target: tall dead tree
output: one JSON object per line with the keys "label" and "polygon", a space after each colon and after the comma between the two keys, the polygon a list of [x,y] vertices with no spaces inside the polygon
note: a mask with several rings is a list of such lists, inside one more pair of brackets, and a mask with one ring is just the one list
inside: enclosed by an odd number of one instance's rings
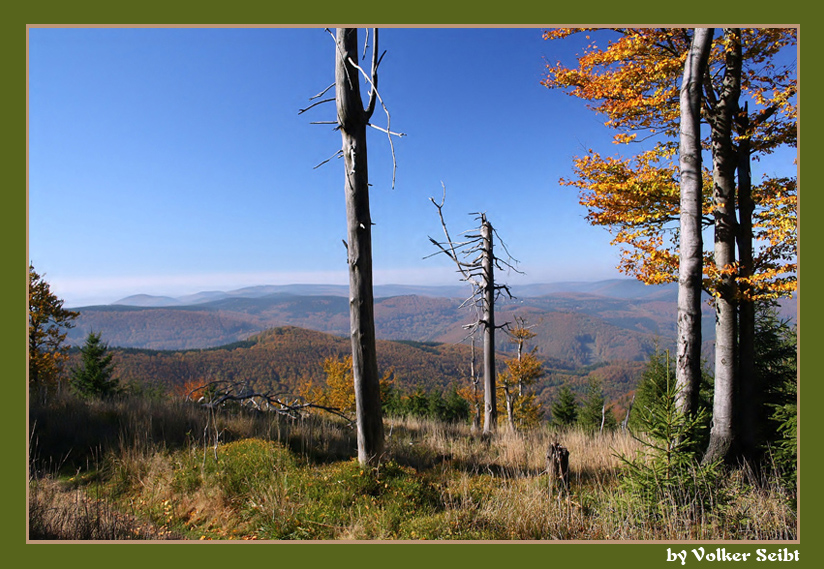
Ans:
{"label": "tall dead tree", "polygon": [[[384,449],[384,441],[379,377],[377,365],[372,266],[372,223],[370,211],[366,127],[371,127],[387,134],[394,159],[392,136],[404,136],[390,130],[390,116],[378,92],[378,67],[383,55],[378,56],[378,29],[373,29],[371,61],[371,69],[368,73],[358,65],[358,33],[356,28],[337,28],[335,35],[335,82],[311,99],[318,99],[330,89],[335,87],[335,97],[319,100],[300,110],[300,114],[318,105],[332,101],[336,103],[337,117],[335,121],[320,121],[312,124],[331,124],[342,133],[342,147],[333,157],[343,157],[345,170],[345,193],[347,228],[346,248],[350,287],[350,326],[353,379],[355,393],[358,459],[361,464],[377,465]],[[388,119],[386,129],[369,122],[379,101]],[[368,101],[364,109],[360,90],[361,77],[369,86]]]}
{"label": "tall dead tree", "polygon": [[484,388],[484,418],[482,435],[488,438],[497,428],[495,329],[504,327],[495,324],[495,301],[503,294],[512,298],[509,286],[495,283],[495,269],[506,267],[519,272],[510,262],[515,260],[507,253],[507,260],[497,257],[494,252],[494,238],[496,232],[484,213],[473,214],[479,225],[473,232],[464,233],[465,240],[460,242],[452,241],[443,214],[445,195],[444,189],[444,197],[439,205],[433,198],[429,198],[437,209],[446,239],[443,243],[430,237],[430,241],[438,248],[437,254],[444,254],[455,263],[464,281],[468,282],[472,288],[471,296],[461,306],[473,305],[476,310],[476,320],[465,327],[474,331],[480,328],[483,336]]}
{"label": "tall dead tree", "polygon": [[372,87],[366,109],[362,105],[359,70],[356,66],[357,56],[357,28],[337,28],[336,33],[335,80],[337,117],[342,137],[342,151],[345,167],[345,194],[348,238],[347,243],[350,289],[350,327],[356,408],[358,459],[361,464],[375,464],[383,452],[384,442],[378,368],[377,364],[372,275],[372,225],[369,202],[366,126],[374,111],[377,98],[377,29],[374,36],[371,78]]}
{"label": "tall dead tree", "polygon": [[685,65],[680,95],[680,149],[679,153],[680,181],[680,240],[678,286],[677,351],[676,381],[678,388],[678,407],[686,416],[697,410],[701,370],[701,300],[703,269],[702,208],[703,200],[702,151],[700,134],[702,86],[713,35],[713,28],[696,28]]}

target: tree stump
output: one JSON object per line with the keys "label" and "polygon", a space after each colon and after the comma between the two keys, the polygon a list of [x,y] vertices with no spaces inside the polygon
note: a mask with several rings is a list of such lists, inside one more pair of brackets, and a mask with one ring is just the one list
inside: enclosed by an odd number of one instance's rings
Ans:
{"label": "tree stump", "polygon": [[549,446],[546,457],[547,461],[547,471],[549,478],[549,494],[552,498],[554,487],[558,484],[560,494],[569,492],[569,453],[568,449],[557,442],[553,442]]}

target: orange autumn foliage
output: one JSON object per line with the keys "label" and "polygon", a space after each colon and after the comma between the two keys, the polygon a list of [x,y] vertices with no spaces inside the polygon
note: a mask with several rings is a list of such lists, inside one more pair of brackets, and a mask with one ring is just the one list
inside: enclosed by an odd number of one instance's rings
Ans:
{"label": "orange autumn foliage", "polygon": [[[576,187],[590,223],[608,228],[613,236],[613,243],[621,248],[620,270],[650,285],[677,280],[678,258],[679,175],[676,152],[679,123],[679,84],[691,37],[689,28],[613,28],[605,31],[594,28],[548,29],[543,36],[548,40],[561,40],[575,34],[587,33],[588,45],[573,67],[559,61],[548,65],[544,86],[566,90],[569,95],[588,101],[592,109],[606,116],[605,125],[617,131],[612,142],[623,145],[654,139],[654,147],[638,151],[632,158],[606,157],[590,149],[585,156],[573,159],[574,178],[561,180],[561,184]],[[753,160],[782,146],[794,147],[797,142],[797,89],[794,64],[779,65],[778,52],[796,45],[796,30],[791,28],[742,29],[743,58],[742,101],[747,100],[749,129],[738,128],[736,142],[747,138]],[[722,276],[730,274],[737,278],[750,299],[769,298],[791,294],[796,288],[797,258],[797,179],[766,177],[752,188],[756,209],[753,218],[753,237],[756,248],[752,277],[735,264],[717,269],[710,251],[705,254],[704,288],[714,294]],[[723,65],[725,52],[732,48],[728,34],[720,34],[714,39],[706,90],[713,90],[713,78]],[[711,175],[706,170],[703,213],[709,226],[714,212]],[[607,36],[605,46],[600,48],[592,38],[596,33]]]}

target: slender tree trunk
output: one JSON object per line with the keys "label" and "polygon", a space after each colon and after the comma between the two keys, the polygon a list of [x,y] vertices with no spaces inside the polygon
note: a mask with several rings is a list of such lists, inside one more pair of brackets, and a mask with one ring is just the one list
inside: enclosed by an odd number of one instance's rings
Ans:
{"label": "slender tree trunk", "polygon": [[[739,283],[739,362],[740,400],[739,431],[743,456],[748,459],[754,459],[757,452],[757,441],[758,429],[757,420],[760,403],[755,382],[755,306],[750,297],[750,285],[746,283]],[[739,275],[744,279],[751,277],[754,271],[752,218],[754,210],[750,168],[750,156],[751,150],[749,120],[746,106],[738,116],[738,125],[741,136],[738,143],[738,210],[739,216],[737,237],[739,256]]]}
{"label": "slender tree trunk", "polygon": [[492,226],[482,214],[481,236],[483,240],[482,251],[482,267],[483,281],[482,285],[484,298],[482,322],[484,333],[484,383],[485,407],[483,431],[483,436],[490,436],[497,428],[496,379],[495,354],[495,320],[494,307],[495,293],[493,243],[493,233]]}
{"label": "slender tree trunk", "polygon": [[504,388],[505,401],[506,403],[507,419],[510,430],[514,432],[516,428],[514,416],[514,401],[515,395],[508,386]]}
{"label": "slender tree trunk", "polygon": [[[350,282],[350,325],[352,349],[353,374],[356,402],[358,459],[361,464],[376,464],[383,452],[384,442],[376,352],[372,279],[371,220],[369,201],[366,132],[366,125],[374,105],[371,96],[368,110],[364,110],[359,88],[360,78],[357,71],[350,62],[358,60],[357,29],[339,28],[336,35],[336,97],[338,120],[340,126],[345,167],[345,189],[348,235],[347,247]],[[373,83],[376,78],[373,59]],[[373,40],[377,44],[377,34]]]}
{"label": "slender tree trunk", "polygon": [[701,300],[703,268],[702,208],[703,188],[700,125],[700,115],[702,95],[702,83],[713,35],[713,28],[696,28],[688,57],[685,66],[680,98],[681,125],[680,130],[680,248],[677,329],[677,356],[676,379],[678,387],[678,407],[686,416],[694,413],[697,407],[701,374]]}
{"label": "slender tree trunk", "polygon": [[476,372],[476,361],[475,340],[474,333],[471,340],[471,373],[472,391],[474,414],[472,424],[472,432],[476,433],[480,430],[481,424],[481,409],[478,396],[478,387],[479,379]]}
{"label": "slender tree trunk", "polygon": [[714,111],[710,118],[713,155],[713,168],[715,215],[715,262],[719,271],[727,271],[721,277],[716,300],[716,326],[715,381],[712,427],[705,461],[721,460],[732,461],[737,450],[736,421],[738,381],[737,358],[737,289],[735,277],[729,270],[735,261],[736,227],[735,199],[736,195],[735,173],[737,166],[737,159],[732,140],[732,127],[733,115],[737,112],[741,77],[741,40],[740,29],[732,28],[724,31],[731,45],[726,53],[725,70],[721,93],[714,106]]}

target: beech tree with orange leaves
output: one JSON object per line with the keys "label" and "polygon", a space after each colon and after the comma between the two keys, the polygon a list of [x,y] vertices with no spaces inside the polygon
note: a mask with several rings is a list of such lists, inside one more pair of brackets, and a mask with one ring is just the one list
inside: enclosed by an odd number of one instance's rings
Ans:
{"label": "beech tree with orange leaves", "polygon": [[679,253],[676,364],[676,401],[679,409],[686,416],[692,416],[698,405],[701,376],[701,289],[703,252],[702,219],[702,155],[700,129],[700,114],[702,99],[702,83],[714,30],[710,28],[697,28],[685,63],[680,95],[679,162],[680,180],[680,248]]}
{"label": "beech tree with orange leaves", "polygon": [[[749,180],[749,162],[782,146],[796,146],[797,115],[795,65],[779,65],[779,52],[796,44],[795,28],[724,29],[714,38],[703,82],[702,117],[709,129],[703,148],[712,152],[712,170],[704,170],[703,224],[715,227],[715,245],[712,251],[704,251],[704,288],[712,294],[717,312],[714,429],[706,458],[732,458],[741,442],[745,454],[752,451],[752,419],[746,400],[752,375],[749,364],[754,326],[754,301],[790,294],[796,288],[796,214],[797,190],[795,178],[766,177],[756,185]],[[694,32],[683,28],[630,29],[613,28],[606,48],[599,48],[593,40],[573,68],[550,63],[544,84],[591,102],[593,109],[607,116],[606,125],[618,131],[613,142],[625,145],[642,140],[647,144],[632,158],[606,157],[592,151],[574,161],[575,178],[561,182],[578,188],[591,224],[608,227],[623,252],[619,269],[647,283],[672,282],[677,278],[680,204],[678,188],[681,175],[676,161],[680,81]],[[556,41],[577,33],[594,33],[594,28],[548,30],[544,38]],[[735,419],[744,438],[736,441]],[[733,400],[740,387],[744,403]]]}

